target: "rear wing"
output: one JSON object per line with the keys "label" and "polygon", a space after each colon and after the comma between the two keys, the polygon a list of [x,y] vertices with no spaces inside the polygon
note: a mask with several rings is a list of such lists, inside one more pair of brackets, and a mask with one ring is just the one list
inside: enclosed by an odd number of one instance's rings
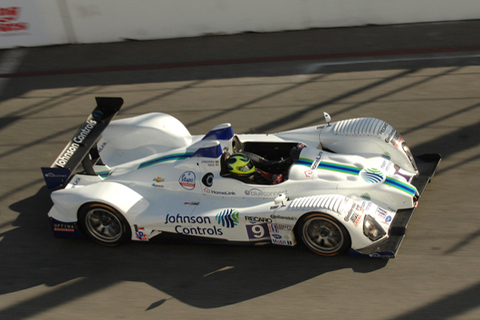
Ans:
{"label": "rear wing", "polygon": [[86,174],[96,175],[92,167],[99,158],[98,150],[94,148],[102,133],[107,126],[120,109],[123,104],[123,98],[118,98],[96,97],[97,105],[89,116],[50,167],[43,167],[42,172],[48,188],[53,189],[64,188],[68,182],[73,173],[75,173],[81,163]]}

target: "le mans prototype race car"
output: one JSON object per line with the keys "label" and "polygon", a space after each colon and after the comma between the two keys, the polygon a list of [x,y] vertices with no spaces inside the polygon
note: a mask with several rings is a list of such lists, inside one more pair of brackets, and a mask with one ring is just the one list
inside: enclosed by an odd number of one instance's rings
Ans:
{"label": "le mans prototype race car", "polygon": [[97,106],[51,166],[42,170],[48,187],[54,190],[51,195],[54,204],[48,214],[55,235],[59,237],[88,237],[102,244],[112,246],[130,240],[146,241],[167,236],[183,236],[227,242],[292,246],[301,243],[317,254],[331,256],[348,251],[350,255],[389,258],[394,258],[405,235],[406,228],[422,193],[434,174],[441,158],[439,154],[427,154],[414,158],[400,134],[386,122],[372,118],[361,118],[334,122],[325,114],[326,124],[272,134],[235,134],[230,123],[218,125],[205,135],[192,135],[179,120],[167,114],[152,113],[110,122],[123,104],[122,98],[96,98]]}

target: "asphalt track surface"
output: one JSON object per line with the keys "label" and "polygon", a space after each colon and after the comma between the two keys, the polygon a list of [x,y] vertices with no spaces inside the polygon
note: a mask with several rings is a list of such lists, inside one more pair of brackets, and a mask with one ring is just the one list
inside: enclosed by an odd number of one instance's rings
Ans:
{"label": "asphalt track surface", "polygon": [[[263,34],[252,34],[109,44],[57,46],[0,51],[0,315],[0,319],[247,319],[480,319],[480,203],[479,199],[480,139],[480,21],[317,30]],[[219,123],[230,122],[236,132],[273,132],[321,123],[323,110],[329,112],[334,120],[370,116],[385,120],[401,132],[415,154],[438,152],[444,156],[438,172],[424,194],[409,226],[407,236],[394,260],[349,258],[345,256],[325,259],[301,249],[269,246],[253,247],[167,243],[131,243],[115,248],[106,248],[86,240],[55,239],[46,216],[51,204],[48,191],[44,186],[39,167],[50,165],[94,106],[95,96],[121,96],[126,102],[117,119],[154,111],[170,113],[182,121],[193,134],[203,134]]]}

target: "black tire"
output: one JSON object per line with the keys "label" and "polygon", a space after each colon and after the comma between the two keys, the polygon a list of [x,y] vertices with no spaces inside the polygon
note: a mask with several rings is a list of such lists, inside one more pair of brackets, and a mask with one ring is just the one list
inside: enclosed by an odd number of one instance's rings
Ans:
{"label": "black tire", "polygon": [[351,245],[351,239],[349,233],[341,223],[327,214],[319,213],[309,213],[302,217],[299,222],[296,230],[298,236],[306,247],[315,253],[324,256],[334,256],[343,253],[349,249]]}
{"label": "black tire", "polygon": [[111,206],[99,203],[92,203],[83,206],[79,211],[78,218],[79,224],[83,232],[89,237],[98,243],[108,246],[116,246],[131,239],[131,228],[126,220],[118,211],[111,207]]}

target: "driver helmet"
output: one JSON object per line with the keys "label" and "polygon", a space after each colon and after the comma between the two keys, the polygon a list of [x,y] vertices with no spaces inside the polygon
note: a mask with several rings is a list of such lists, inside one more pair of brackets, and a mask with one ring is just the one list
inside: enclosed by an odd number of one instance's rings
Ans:
{"label": "driver helmet", "polygon": [[241,153],[236,153],[231,156],[227,161],[228,167],[228,171],[233,174],[241,176],[248,176],[254,173],[255,171],[255,167],[252,162],[245,154]]}

